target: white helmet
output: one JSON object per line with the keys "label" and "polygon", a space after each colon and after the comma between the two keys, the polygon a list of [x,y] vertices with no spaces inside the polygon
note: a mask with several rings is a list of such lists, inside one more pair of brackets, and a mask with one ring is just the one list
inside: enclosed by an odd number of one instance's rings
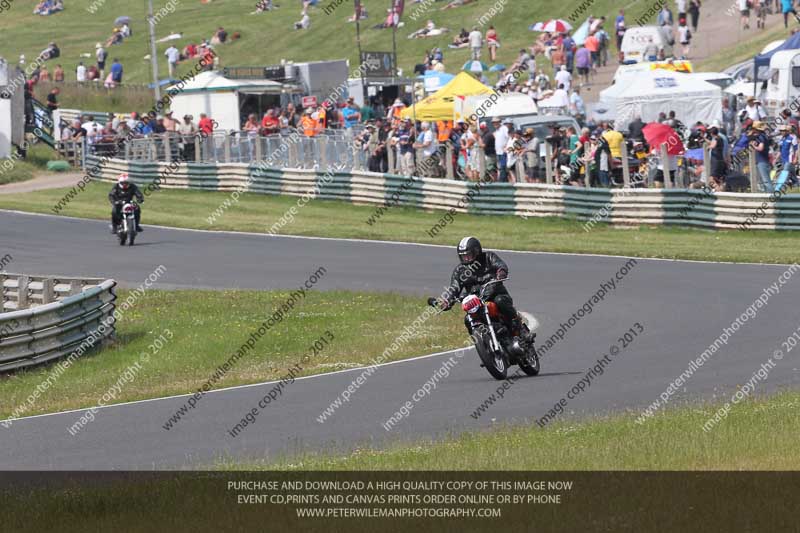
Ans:
{"label": "white helmet", "polygon": [[118,177],[117,182],[118,184],[126,186],[129,182],[129,178],[128,173],[120,173]]}

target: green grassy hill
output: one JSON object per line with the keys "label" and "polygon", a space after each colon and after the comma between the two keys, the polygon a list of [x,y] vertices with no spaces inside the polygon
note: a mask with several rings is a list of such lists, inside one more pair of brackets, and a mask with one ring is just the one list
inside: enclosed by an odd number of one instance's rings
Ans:
{"label": "green grassy hill", "polygon": [[[210,37],[217,26],[224,26],[229,33],[241,32],[241,40],[217,48],[223,66],[276,64],[284,59],[297,61],[348,58],[353,69],[359,64],[354,25],[345,21],[353,13],[353,1],[346,0],[327,16],[322,8],[332,1],[310,8],[311,28],[305,31],[294,31],[291,24],[300,19],[301,0],[274,0],[281,7],[273,12],[251,15],[257,0],[217,0],[204,5],[198,0],[154,0],[154,12],[174,6],[174,12],[161,17],[156,29],[158,38],[179,31],[185,37],[175,43],[181,48],[190,41],[197,42]],[[116,56],[122,61],[125,71],[124,81],[131,83],[150,83],[149,63],[142,58],[149,53],[147,24],[145,20],[146,4],[145,0],[66,0],[66,11],[46,17],[32,15],[33,2],[10,0],[10,7],[0,14],[0,55],[13,64],[23,52],[30,63],[53,39],[61,47],[62,57],[47,63],[49,68],[61,62],[67,74],[67,81],[75,81],[74,70],[83,53],[93,54],[85,62],[94,62],[94,44],[110,37],[114,19],[121,15],[131,16],[134,35],[122,44],[109,48],[109,61]],[[554,17],[568,18],[581,3],[577,2],[554,3],[526,0],[481,0],[459,8],[441,11],[445,0],[415,4],[408,1],[403,18],[404,26],[397,31],[397,45],[400,67],[409,74],[427,49],[437,46],[444,48],[447,71],[454,72],[469,58],[467,49],[451,50],[446,47],[461,27],[470,27],[490,10],[501,11],[488,22],[497,28],[502,45],[498,60],[508,65],[521,47],[531,45],[537,35],[526,28],[532,23]],[[367,50],[392,50],[392,34],[390,30],[377,30],[371,28],[381,22],[391,0],[363,0],[370,17],[362,23],[362,47]],[[453,31],[438,38],[415,40],[407,39],[408,34],[424,25],[428,18]],[[613,15],[620,3],[609,0],[596,0],[588,10],[595,15],[604,14],[611,19],[606,29],[613,28]],[[631,22],[647,9],[648,2],[640,0],[627,9],[626,18]],[[166,78],[166,60],[163,54],[169,43],[160,43],[157,51],[161,76]],[[190,71],[192,65],[188,62],[180,69],[179,74]]]}

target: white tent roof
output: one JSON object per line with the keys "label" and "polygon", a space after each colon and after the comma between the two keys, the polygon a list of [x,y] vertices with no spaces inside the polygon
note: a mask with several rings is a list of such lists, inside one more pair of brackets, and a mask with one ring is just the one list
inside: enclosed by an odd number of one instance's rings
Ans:
{"label": "white tent roof", "polygon": [[624,128],[638,114],[646,123],[656,120],[659,112],[667,113],[674,109],[677,118],[686,124],[693,123],[697,121],[710,122],[714,120],[721,120],[721,108],[722,90],[717,86],[708,82],[693,74],[679,73],[661,70],[646,71],[626,82],[619,92],[613,93],[616,109],[616,128]]}
{"label": "white tent roof", "polygon": [[[196,75],[193,79],[187,80],[180,92],[196,92],[213,91],[236,90],[247,92],[280,92],[282,87],[281,83],[269,80],[236,80],[230,79],[215,71],[205,71]],[[170,86],[178,88],[177,84]]]}

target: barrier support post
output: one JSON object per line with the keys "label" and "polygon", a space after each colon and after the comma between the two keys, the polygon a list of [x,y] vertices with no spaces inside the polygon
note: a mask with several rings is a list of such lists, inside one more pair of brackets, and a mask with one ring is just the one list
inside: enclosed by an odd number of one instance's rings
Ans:
{"label": "barrier support post", "polygon": [[453,161],[453,148],[452,143],[448,142],[446,145],[445,156],[446,159],[445,164],[446,174],[446,178],[452,180],[455,176]]}
{"label": "barrier support post", "polygon": [[663,143],[660,147],[660,154],[663,172],[664,180],[664,188],[667,189],[672,188],[670,177],[671,171],[671,166],[669,158],[668,151],[666,143]]}
{"label": "barrier support post", "polygon": [[750,187],[750,192],[754,193],[758,192],[758,172],[756,162],[756,156],[755,152],[752,148],[748,147],[748,163],[749,167]]}
{"label": "barrier support post", "polygon": [[28,308],[28,293],[29,277],[26,275],[20,275],[17,280],[17,309],[19,310]]}
{"label": "barrier support post", "polygon": [[628,157],[627,146],[625,142],[622,142],[620,146],[622,163],[623,188],[630,188],[630,173]]}
{"label": "barrier support post", "polygon": [[46,278],[42,280],[42,304],[47,304],[55,301],[54,287],[53,278]]}
{"label": "barrier support post", "polygon": [[545,162],[546,184],[553,184],[553,171],[551,163],[552,153],[552,148],[550,144],[545,141]]}

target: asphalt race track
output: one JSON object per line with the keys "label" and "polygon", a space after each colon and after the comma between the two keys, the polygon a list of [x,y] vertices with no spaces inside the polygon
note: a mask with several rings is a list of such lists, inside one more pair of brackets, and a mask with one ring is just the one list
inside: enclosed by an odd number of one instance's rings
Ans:
{"label": "asphalt race track", "polygon": [[[414,405],[409,415],[388,432],[381,425],[437,371],[452,353],[381,366],[325,424],[316,418],[364,370],[360,369],[297,380],[235,439],[226,432],[275,385],[269,383],[206,394],[198,406],[168,432],[161,426],[187,399],[179,397],[112,406],[98,411],[97,419],[73,437],[66,431],[81,412],[38,416],[15,421],[9,428],[0,427],[0,469],[168,469],[210,464],[219,459],[275,457],[303,450],[340,450],[443,435],[467,429],[487,428],[497,423],[536,419],[545,414],[636,321],[646,329],[567,409],[570,416],[646,407],[758,297],[788,267],[641,260],[605,299],[576,324],[542,360],[542,375],[516,381],[499,401],[477,420],[469,415],[500,385],[478,366],[476,354],[467,350],[433,392]],[[0,252],[13,255],[9,272],[111,277],[128,286],[137,286],[161,263],[167,268],[158,285],[164,288],[186,287],[271,289],[296,287],[321,265],[328,271],[315,288],[405,292],[420,295],[421,310],[426,296],[439,293],[457,259],[453,248],[387,243],[276,237],[146,227],[134,248],[120,247],[109,233],[106,222],[0,212]],[[612,257],[503,252],[512,278],[508,285],[518,307],[534,314],[540,320],[539,341],[549,336],[617,272],[628,259]],[[720,398],[747,381],[797,327],[800,280],[792,278],[686,384],[669,404],[700,398]],[[757,394],[800,383],[796,354],[785,357],[757,389]],[[461,235],[451,235],[454,247]],[[233,349],[241,340],[230,339]]]}

